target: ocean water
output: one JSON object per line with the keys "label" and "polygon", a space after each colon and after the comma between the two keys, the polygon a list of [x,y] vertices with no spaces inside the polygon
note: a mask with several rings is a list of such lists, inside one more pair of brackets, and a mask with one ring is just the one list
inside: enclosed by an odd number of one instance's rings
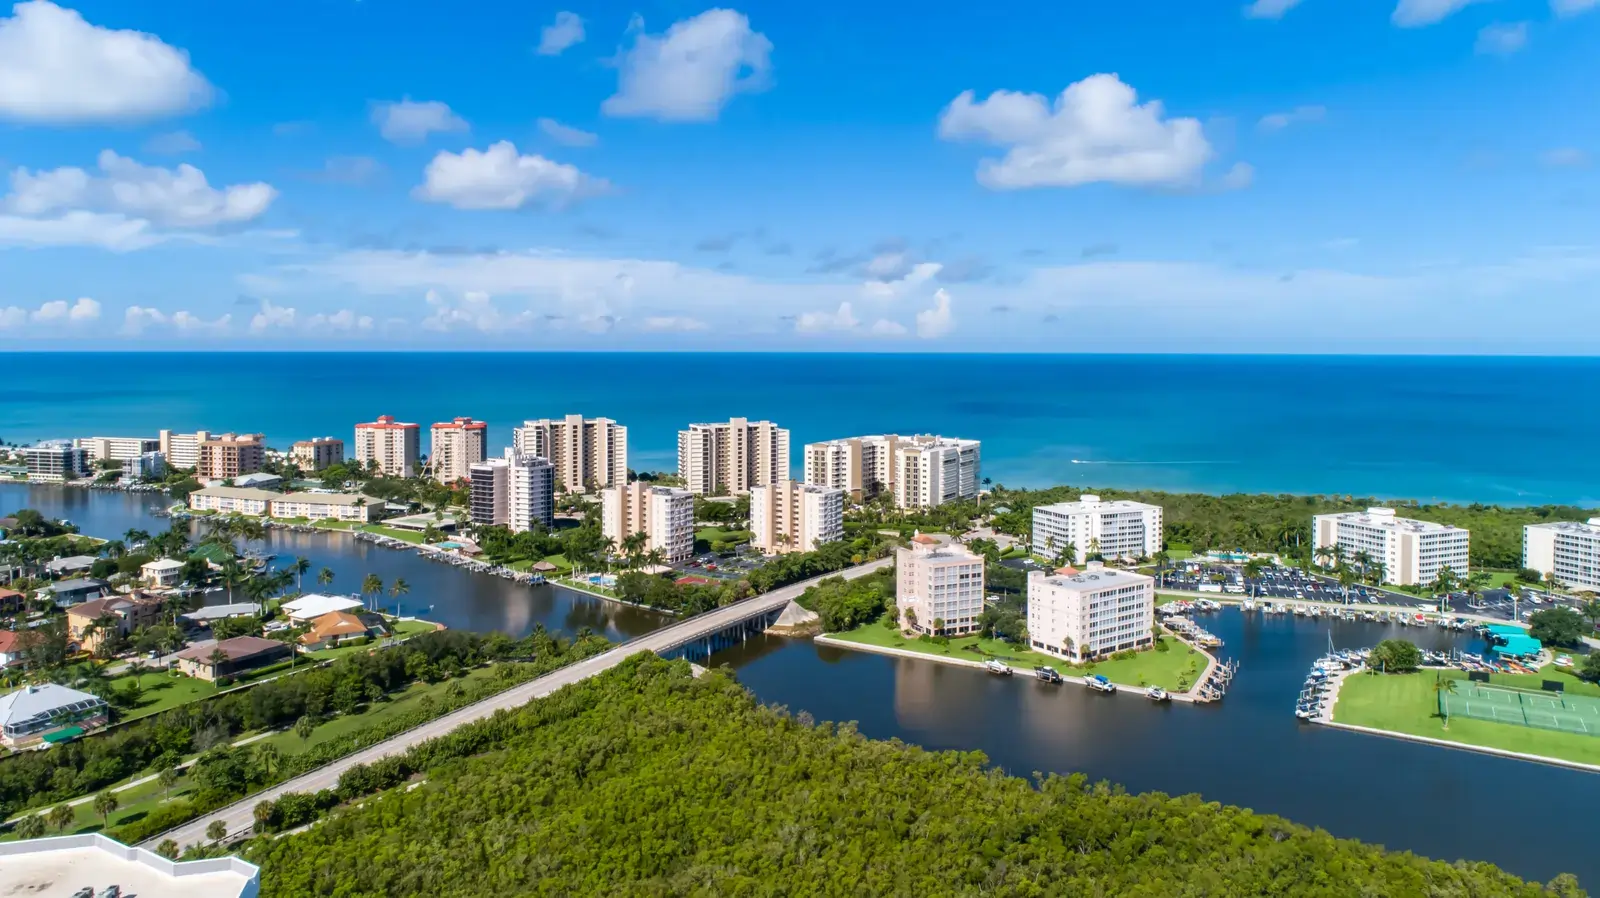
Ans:
{"label": "ocean water", "polygon": [[489,422],[491,453],[510,443],[510,429],[524,419],[576,414],[613,417],[628,426],[632,468],[674,469],[676,431],[691,422],[765,417],[791,429],[796,477],[804,442],[876,432],[932,432],[983,440],[983,475],[1007,486],[1071,485],[1215,492],[1329,493],[1510,504],[1600,504],[1600,418],[1591,409],[1600,389],[1600,358],[1556,358],[1094,355],[506,353],[9,353],[0,386],[0,438],[10,442],[92,435],[153,435],[160,428],[262,431],[275,446],[318,435],[352,438],[354,424],[384,414],[425,424],[466,414]]}

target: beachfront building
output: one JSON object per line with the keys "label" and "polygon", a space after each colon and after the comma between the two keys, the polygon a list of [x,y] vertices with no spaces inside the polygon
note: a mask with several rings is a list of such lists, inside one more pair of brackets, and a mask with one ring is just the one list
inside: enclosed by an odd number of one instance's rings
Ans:
{"label": "beachfront building", "polygon": [[1030,571],[1027,581],[1027,628],[1031,649],[1077,663],[1107,656],[1117,651],[1146,649],[1153,645],[1155,594],[1155,579],[1137,573],[1105,568],[1101,562],[1088,562],[1084,571],[1065,569],[1052,574],[1041,571]]}
{"label": "beachfront building", "polygon": [[471,465],[469,471],[471,521],[478,526],[505,526],[515,533],[535,529],[544,530],[553,526],[555,469],[548,460],[537,456],[524,454],[514,448],[506,450],[504,457],[493,458]]}
{"label": "beachfront building", "polygon": [[[59,733],[71,738],[91,729],[107,725],[109,711],[107,703],[97,696],[52,683],[29,685],[0,697],[0,742],[11,749],[21,749],[47,741],[53,742]],[[0,868],[10,874],[10,867],[0,863]]]}
{"label": "beachfront building", "polygon": [[775,484],[789,479],[789,431],[768,421],[752,422],[744,418],[734,418],[727,422],[693,424],[678,434],[678,473],[689,492],[699,495],[735,495],[748,493],[752,487]]}
{"label": "beachfront building", "polygon": [[1592,517],[1586,522],[1554,522],[1524,526],[1523,567],[1532,569],[1547,577],[1553,576],[1558,583],[1575,590],[1600,591],[1600,517]]}
{"label": "beachfront building", "polygon": [[202,480],[225,480],[235,478],[261,470],[265,460],[265,448],[263,434],[242,434],[227,433],[215,435],[201,443],[199,447],[199,459],[196,469],[196,477]]}
{"label": "beachfront building", "polygon": [[194,469],[198,467],[200,459],[200,446],[212,437],[211,432],[202,430],[191,433],[180,433],[163,429],[158,432],[158,449],[172,467],[182,469]]}
{"label": "beachfront building", "polygon": [[912,547],[896,549],[897,606],[902,629],[921,634],[956,636],[979,630],[984,604],[984,558],[959,546],[943,544],[933,537],[919,533],[911,539]]}
{"label": "beachfront building", "polygon": [[529,420],[513,430],[513,446],[518,452],[547,459],[554,467],[558,492],[588,492],[628,483],[627,428],[608,418],[585,418],[580,415],[569,415],[564,418]]}
{"label": "beachfront building", "polygon": [[329,436],[297,441],[291,446],[290,459],[303,470],[313,472],[321,471],[331,465],[343,463],[344,457],[344,442],[340,439]]}
{"label": "beachfront building", "polygon": [[160,451],[161,446],[159,438],[127,437],[89,437],[74,440],[74,446],[85,450],[91,462],[106,460],[124,461],[137,458],[147,453]]}
{"label": "beachfront building", "polygon": [[256,898],[260,892],[259,867],[231,856],[176,862],[143,848],[126,845],[99,833],[82,833],[0,843],[0,880],[7,886],[7,894],[54,898],[79,894],[141,896],[148,898]]}
{"label": "beachfront building", "polygon": [[758,486],[751,489],[750,522],[753,545],[767,555],[812,551],[822,544],[843,538],[844,490],[787,480],[770,486]]}
{"label": "beachfront building", "polygon": [[471,466],[486,459],[487,426],[485,422],[473,420],[469,417],[456,417],[452,421],[436,423],[431,427],[431,448],[429,464],[433,478],[442,483],[450,484],[470,477]]}
{"label": "beachfront building", "polygon": [[1315,557],[1318,563],[1331,567],[1340,558],[1350,563],[1363,553],[1382,566],[1384,583],[1403,586],[1414,585],[1427,586],[1436,582],[1440,571],[1447,569],[1458,577],[1468,574],[1470,531],[1459,527],[1398,517],[1393,508],[1375,507],[1365,511],[1317,515],[1313,519],[1313,549],[1333,549],[1338,558],[1324,554]]}
{"label": "beachfront building", "polygon": [[155,450],[121,460],[121,478],[125,481],[135,481],[147,478],[158,479],[164,477],[168,471],[165,458],[159,450]]}
{"label": "beachfront building", "polygon": [[1163,546],[1163,509],[1159,506],[1125,500],[1103,501],[1098,495],[1082,494],[1078,502],[1066,502],[1034,507],[1032,519],[1032,550],[1055,560],[1065,554],[1067,563],[1082,564],[1092,557],[1131,560],[1154,555]]}
{"label": "beachfront building", "polygon": [[26,465],[27,476],[30,481],[59,482],[73,480],[90,475],[91,469],[86,450],[63,443],[53,443],[24,448],[17,450]]}
{"label": "beachfront building", "polygon": [[955,500],[976,498],[979,490],[980,441],[930,435],[903,436],[888,434],[845,438],[807,444],[803,453],[805,482],[845,490],[852,502],[859,503],[885,493],[893,496],[901,508],[927,508]]}
{"label": "beachfront building", "polygon": [[419,470],[418,461],[420,453],[419,440],[420,429],[417,423],[396,422],[393,416],[383,415],[373,422],[359,423],[355,426],[355,460],[364,466],[372,462],[385,476],[407,478],[416,476]]}
{"label": "beachfront building", "polygon": [[625,541],[636,532],[646,534],[645,551],[659,550],[667,563],[679,563],[691,557],[694,549],[694,495],[686,489],[650,485],[643,481],[602,490],[602,533],[613,545],[614,551],[620,551]]}

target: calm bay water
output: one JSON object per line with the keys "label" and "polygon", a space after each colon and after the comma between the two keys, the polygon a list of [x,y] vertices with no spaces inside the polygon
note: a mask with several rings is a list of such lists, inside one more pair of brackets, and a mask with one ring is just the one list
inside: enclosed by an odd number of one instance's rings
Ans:
{"label": "calm bay water", "polygon": [[[1290,711],[1310,664],[1332,641],[1340,647],[1368,646],[1396,634],[1434,648],[1482,645],[1438,630],[1260,616],[1225,610],[1204,622],[1227,643],[1221,655],[1240,660],[1242,670],[1225,701],[1206,706],[1157,706],[1132,695],[1102,696],[1073,686],[1047,687],[1027,677],[997,678],[978,671],[817,646],[808,641],[763,636],[713,657],[713,665],[730,665],[759,699],[828,720],[855,720],[868,737],[901,739],[933,749],[980,750],[1011,774],[1080,772],[1139,791],[1158,790],[1253,808],[1350,837],[1439,858],[1487,860],[1525,877],[1542,879],[1570,871],[1591,887],[1600,882],[1600,857],[1591,850],[1584,822],[1600,798],[1600,776],[1300,724]],[[403,609],[459,628],[522,635],[538,624],[565,634],[584,626],[621,640],[662,626],[666,617],[551,587],[528,587],[422,560],[411,552],[380,549],[342,535],[274,533],[265,548],[283,556],[303,555],[335,571],[334,591],[354,591],[366,573],[405,578],[412,587]],[[0,485],[0,515],[24,506],[71,519],[92,536],[117,537],[132,526],[155,531],[168,523],[149,514],[164,504],[161,498],[60,488]],[[1493,811],[1494,794],[1533,796],[1542,825],[1513,821]]]}
{"label": "calm bay water", "polygon": [[[688,423],[740,416],[771,419],[791,429],[795,460],[804,442],[875,432],[935,432],[983,440],[983,474],[1009,486],[1073,485],[1220,492],[1332,493],[1514,504],[1600,504],[1590,449],[1600,438],[1600,417],[1571,413],[1569,397],[1600,393],[1600,359],[1214,356],[751,354],[412,353],[214,354],[135,353],[115,356],[116,378],[104,377],[108,355],[12,353],[0,399],[0,437],[12,442],[95,435],[154,435],[159,428],[263,431],[276,447],[312,435],[352,438],[354,424],[386,413],[425,424],[467,414],[489,422],[491,451],[510,443],[510,429],[525,419],[578,413],[615,418],[629,427],[631,465],[637,469],[675,468],[675,433]],[[216,371],[259,373],[218,388]]]}

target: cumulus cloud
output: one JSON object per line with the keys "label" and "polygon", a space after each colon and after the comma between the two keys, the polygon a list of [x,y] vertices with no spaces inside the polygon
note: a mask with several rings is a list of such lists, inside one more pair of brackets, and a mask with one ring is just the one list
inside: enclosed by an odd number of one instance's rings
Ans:
{"label": "cumulus cloud", "polygon": [[575,13],[568,11],[559,11],[552,23],[541,30],[540,41],[536,51],[541,55],[556,55],[584,40],[585,32],[583,20]]}
{"label": "cumulus cloud", "polygon": [[1255,0],[1244,8],[1244,15],[1249,18],[1260,19],[1280,19],[1288,12],[1300,4],[1303,0]]}
{"label": "cumulus cloud", "polygon": [[181,333],[195,334],[204,333],[219,335],[227,333],[231,325],[231,315],[225,314],[214,320],[207,321],[185,310],[180,310],[169,315],[156,308],[136,306],[125,308],[122,333],[128,336],[139,336],[152,329],[170,328]]}
{"label": "cumulus cloud", "polygon": [[34,218],[0,213],[0,245],[12,245],[42,247],[67,246],[90,246],[120,252],[142,249],[162,241],[166,237],[154,231],[149,221],[116,214],[103,214],[84,211],[73,211],[46,218]]}
{"label": "cumulus cloud", "polygon": [[482,151],[469,148],[458,154],[445,151],[438,153],[426,168],[424,183],[413,190],[413,196],[423,200],[448,204],[460,209],[517,209],[529,204],[542,202],[557,205],[605,192],[611,187],[607,181],[589,176],[572,165],[555,162],[537,154],[521,155],[510,141],[501,141]]}
{"label": "cumulus cloud", "polygon": [[951,307],[951,298],[946,290],[940,288],[934,295],[934,307],[918,312],[915,320],[917,337],[931,339],[947,335],[953,329],[953,319]]}
{"label": "cumulus cloud", "polygon": [[538,127],[545,135],[563,146],[576,147],[590,147],[598,143],[598,135],[576,128],[565,125],[551,118],[538,118],[537,123]]}
{"label": "cumulus cloud", "polygon": [[203,148],[199,140],[187,131],[177,131],[155,135],[147,140],[144,145],[145,152],[157,155],[180,155],[199,151]]}
{"label": "cumulus cloud", "polygon": [[869,329],[869,333],[878,336],[904,336],[907,332],[907,327],[897,322],[886,319],[878,319]]}
{"label": "cumulus cloud", "polygon": [[1431,25],[1444,20],[1467,6],[1483,0],[1400,0],[1392,13],[1391,20],[1395,26],[1407,28]]}
{"label": "cumulus cloud", "polygon": [[1287,112],[1274,113],[1263,116],[1258,123],[1258,128],[1263,131],[1279,131],[1294,124],[1319,122],[1326,116],[1326,108],[1319,105],[1304,105]]}
{"label": "cumulus cloud", "polygon": [[794,329],[799,333],[853,332],[860,322],[855,316],[851,302],[841,302],[835,312],[818,311],[801,313],[796,319]]}
{"label": "cumulus cloud", "polygon": [[359,315],[348,309],[342,309],[330,314],[322,313],[313,314],[306,321],[306,329],[310,334],[323,333],[331,331],[345,333],[373,331],[375,321],[371,316]]}
{"label": "cumulus cloud", "polygon": [[1220,184],[1223,190],[1242,190],[1252,185],[1254,176],[1254,168],[1247,162],[1236,162],[1222,177]]}
{"label": "cumulus cloud", "polygon": [[1475,52],[1482,55],[1511,55],[1524,48],[1528,40],[1529,22],[1493,23],[1484,27],[1479,31],[1475,46]]}
{"label": "cumulus cloud", "polygon": [[153,35],[130,30],[114,30],[89,24],[79,13],[43,0],[17,3],[10,18],[0,19],[0,117],[18,121],[54,124],[129,121],[180,114],[209,104],[214,91],[205,78],[191,67],[188,54],[165,43]]}
{"label": "cumulus cloud", "polygon": [[894,280],[869,280],[863,284],[863,295],[879,299],[890,299],[906,294],[940,273],[943,267],[940,263],[926,262],[910,266],[901,276]]}
{"label": "cumulus cloud", "polygon": [[469,127],[467,122],[454,113],[447,104],[437,101],[416,102],[407,97],[397,102],[379,102],[372,104],[371,121],[379,127],[380,133],[385,139],[398,144],[412,144],[421,142],[430,134],[466,131]]}
{"label": "cumulus cloud", "polygon": [[1180,186],[1194,183],[1213,153],[1198,119],[1165,117],[1161,101],[1138,102],[1136,91],[1114,74],[1096,74],[1069,86],[1052,102],[1042,95],[1001,90],[980,102],[969,89],[958,96],[941,114],[938,133],[946,140],[976,139],[1007,149],[1004,158],[980,161],[977,176],[980,183],[995,190],[1053,186],[1069,187],[1098,182],[1144,186]]}
{"label": "cumulus cloud", "polygon": [[34,172],[20,167],[10,174],[11,193],[0,199],[0,212],[31,218],[68,215],[84,211],[125,216],[172,228],[198,228],[251,221],[265,212],[277,195],[276,188],[260,182],[213,189],[200,169],[184,163],[173,170],[144,165],[106,149],[98,157],[99,175],[74,166]]}
{"label": "cumulus cloud", "polygon": [[1551,0],[1551,6],[1553,13],[1559,17],[1574,16],[1591,10],[1600,7],[1600,0]]}
{"label": "cumulus cloud", "polygon": [[17,328],[27,323],[50,325],[66,324],[75,325],[99,320],[102,305],[96,300],[84,297],[70,303],[65,300],[48,301],[31,311],[15,306],[0,308],[0,328]]}
{"label": "cumulus cloud", "polygon": [[292,307],[277,306],[269,301],[263,301],[259,310],[252,318],[249,325],[249,332],[258,335],[263,334],[275,329],[290,329],[295,325],[296,317],[296,309]]}
{"label": "cumulus cloud", "polygon": [[424,297],[431,312],[421,323],[423,329],[441,332],[472,330],[487,334],[493,334],[526,329],[537,318],[531,310],[514,313],[503,312],[492,300],[489,294],[481,291],[468,291],[457,297],[449,297],[435,290],[429,290]]}
{"label": "cumulus cloud", "polygon": [[674,23],[663,35],[638,32],[633,47],[620,55],[618,90],[601,105],[605,114],[618,117],[647,117],[665,121],[715,121],[725,104],[736,94],[762,90],[768,87],[772,44],[764,35],[753,30],[747,17],[732,9],[711,9],[695,17]]}

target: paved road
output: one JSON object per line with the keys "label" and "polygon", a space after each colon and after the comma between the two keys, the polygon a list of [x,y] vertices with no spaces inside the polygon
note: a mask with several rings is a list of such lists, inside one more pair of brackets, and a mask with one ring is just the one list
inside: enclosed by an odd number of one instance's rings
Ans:
{"label": "paved road", "polygon": [[[359,764],[370,764],[384,757],[403,753],[416,744],[445,735],[459,726],[491,716],[499,710],[514,708],[601,673],[640,651],[664,651],[690,640],[694,635],[717,631],[757,613],[782,607],[823,577],[818,577],[670,625],[458,710],[361,751],[331,763],[146,841],[142,846],[151,849],[169,837],[182,846],[207,842],[205,831],[213,821],[222,820],[232,836],[246,833],[254,826],[253,808],[262,801],[273,800],[287,792],[312,793],[324,788],[334,788],[344,771]],[[884,558],[831,575],[854,579],[892,564],[892,558]]]}

